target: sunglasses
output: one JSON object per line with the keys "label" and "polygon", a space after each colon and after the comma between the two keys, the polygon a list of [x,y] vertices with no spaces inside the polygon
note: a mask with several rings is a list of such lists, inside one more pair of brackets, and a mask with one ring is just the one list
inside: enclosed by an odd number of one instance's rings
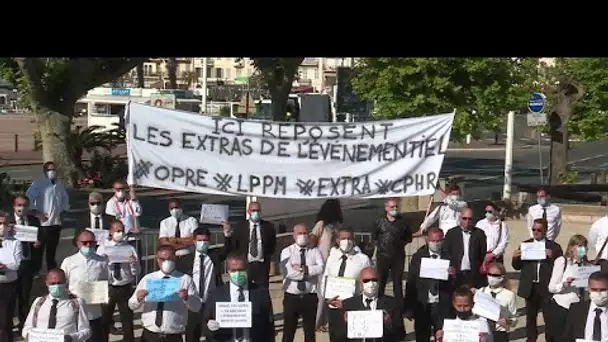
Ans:
{"label": "sunglasses", "polygon": [[489,273],[486,275],[490,276],[495,277],[503,277],[503,274],[496,274]]}
{"label": "sunglasses", "polygon": [[468,221],[472,219],[471,217],[461,217],[462,220]]}
{"label": "sunglasses", "polygon": [[362,279],[361,282],[363,283],[375,282],[379,281],[375,278],[370,278],[368,279]]}
{"label": "sunglasses", "polygon": [[95,244],[97,242],[93,241],[80,241],[81,244],[87,246],[91,246]]}
{"label": "sunglasses", "polygon": [[99,205],[102,203],[98,202],[90,202],[89,205]]}
{"label": "sunglasses", "polygon": [[534,232],[544,232],[544,229],[535,228],[531,230]]}
{"label": "sunglasses", "polygon": [[493,211],[491,210],[486,210],[485,213],[493,214]]}
{"label": "sunglasses", "polygon": [[118,191],[125,190],[127,189],[123,187],[119,187],[121,188],[114,188],[114,190]]}

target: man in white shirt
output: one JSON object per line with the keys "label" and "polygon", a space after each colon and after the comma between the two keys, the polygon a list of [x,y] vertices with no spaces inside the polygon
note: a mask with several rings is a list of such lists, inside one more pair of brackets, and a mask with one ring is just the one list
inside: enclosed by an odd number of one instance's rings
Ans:
{"label": "man in white shirt", "polygon": [[570,307],[566,321],[564,334],[563,335],[564,341],[608,341],[608,275],[605,273],[597,272],[590,275],[588,283],[589,300],[581,301],[577,303],[573,303]]}
{"label": "man in white shirt", "polygon": [[532,229],[535,219],[544,218],[547,222],[547,233],[546,238],[552,241],[556,240],[561,230],[562,219],[561,210],[557,205],[550,203],[550,196],[547,190],[542,188],[536,192],[537,200],[537,204],[530,206],[528,210],[527,217],[528,228],[530,232],[531,238],[533,235]]}
{"label": "man in white shirt", "polygon": [[13,224],[5,224],[0,230],[0,245],[3,257],[0,260],[0,341],[4,341],[13,342],[13,336],[12,332],[13,326],[13,314],[15,311],[17,295],[18,271],[22,258],[22,246],[20,241],[13,238]]}
{"label": "man in white shirt", "polygon": [[[78,237],[78,245],[79,251],[73,255],[64,259],[62,263],[61,268],[65,273],[70,292],[78,296],[82,296],[82,288],[79,283],[92,282],[108,280],[108,263],[107,258],[96,254],[94,249],[96,244],[94,232],[83,230]],[[101,304],[85,304],[86,309],[92,334],[91,341],[98,342],[106,341],[108,332],[103,329],[102,318],[102,308]]]}
{"label": "man in white shirt", "polygon": [[[133,187],[129,187],[124,181],[116,181],[113,185],[114,195],[110,198],[106,204],[105,213],[121,221],[125,228],[125,233],[127,234],[131,233],[136,234],[140,232],[138,219],[141,215],[142,209],[140,204],[136,197],[135,191]],[[134,245],[134,238],[129,237],[127,240],[130,244]]]}
{"label": "man in white shirt", "polygon": [[603,216],[592,224],[589,231],[588,235],[588,239],[589,245],[594,247],[596,254],[596,259],[601,259],[608,260],[608,250],[607,246],[608,234],[608,216]]}
{"label": "man in white shirt", "polygon": [[71,294],[66,287],[66,278],[64,272],[59,269],[53,269],[48,272],[46,276],[46,285],[49,291],[49,294],[35,299],[32,305],[23,328],[22,335],[26,340],[30,331],[35,328],[44,329],[55,329],[62,330],[64,334],[64,340],[74,342],[83,342],[88,340],[92,336],[86,309],[82,300]]}
{"label": "man in white shirt", "polygon": [[444,232],[444,236],[451,229],[458,226],[460,221],[460,209],[467,207],[467,203],[461,200],[461,190],[459,186],[454,183],[447,188],[445,197],[443,203],[439,204],[424,220],[420,228],[423,233],[436,222],[438,221],[439,228]]}
{"label": "man in white shirt", "polygon": [[356,285],[355,292],[351,296],[342,298],[326,292],[323,294],[329,306],[328,318],[330,341],[341,341],[347,339],[344,335],[346,331],[342,308],[342,301],[360,293],[358,283],[358,279],[362,270],[367,267],[371,267],[371,261],[368,256],[361,252],[361,250],[355,247],[353,230],[349,227],[342,227],[337,230],[337,237],[336,242],[339,247],[332,248],[328,257],[322,279],[321,288],[328,289],[324,284],[336,277],[351,278]]}
{"label": "man in white shirt", "polygon": [[283,302],[284,314],[283,342],[292,342],[297,329],[298,321],[301,315],[305,342],[315,342],[315,322],[318,299],[317,295],[318,277],[322,274],[324,267],[324,262],[320,252],[317,247],[311,248],[309,246],[307,227],[303,224],[299,224],[293,227],[294,243],[286,247],[281,251],[280,262],[283,275],[283,282],[284,298]]}
{"label": "man in white shirt", "polygon": [[[31,214],[37,217],[41,223],[39,234],[40,246],[40,254],[45,251],[47,270],[53,269],[57,267],[57,263],[55,259],[57,246],[59,241],[63,218],[65,213],[70,209],[69,198],[65,188],[62,182],[56,179],[57,175],[55,163],[51,162],[46,162],[43,166],[45,177],[39,179],[33,182],[26,192],[26,196],[30,199],[30,208]],[[42,253],[36,262],[36,272],[42,267]]]}
{"label": "man in white shirt", "polygon": [[502,219],[496,204],[492,202],[488,202],[485,208],[485,218],[477,222],[476,227],[484,231],[486,238],[487,253],[484,262],[489,263],[493,260],[504,264],[504,259],[503,255],[509,243],[509,232],[506,224]]}
{"label": "man in white shirt", "polygon": [[176,270],[182,273],[191,274],[193,262],[194,246],[193,231],[198,228],[198,223],[196,219],[183,213],[181,202],[176,197],[169,200],[168,205],[170,216],[164,219],[160,222],[159,241],[161,245],[172,245],[176,250]]}
{"label": "man in white shirt", "polygon": [[[140,272],[137,254],[135,248],[125,242],[124,227],[121,221],[114,220],[110,225],[109,230],[109,240],[107,241],[98,248],[97,253],[102,256],[106,256],[110,254],[108,258],[109,298],[108,304],[103,307],[102,320],[104,331],[108,332],[113,322],[114,307],[118,306],[122,328],[123,341],[134,341],[133,314],[128,305],[128,301],[133,292],[132,287],[135,280],[136,276]],[[125,255],[125,251],[130,252],[130,256],[128,262],[121,260],[117,260],[116,254],[118,250],[121,250],[120,255]]]}
{"label": "man in white shirt", "polygon": [[[175,270],[175,249],[169,245],[163,245],[158,248],[156,255],[157,264],[160,270],[145,275],[139,283],[134,293],[128,302],[130,308],[134,311],[143,307],[141,318],[143,327],[141,342],[183,342],[182,335],[186,330],[188,310],[198,312],[201,306],[201,301],[191,276],[182,273]],[[174,281],[176,278],[179,282],[177,296],[173,296],[165,301],[161,302],[151,302],[146,299],[149,294],[148,289],[149,281]]]}

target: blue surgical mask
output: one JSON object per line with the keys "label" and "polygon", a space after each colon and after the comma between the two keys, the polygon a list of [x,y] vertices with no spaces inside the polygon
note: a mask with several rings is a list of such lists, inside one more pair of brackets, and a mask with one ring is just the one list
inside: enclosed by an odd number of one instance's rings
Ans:
{"label": "blue surgical mask", "polygon": [[255,211],[254,211],[250,213],[250,220],[253,222],[258,222],[260,220],[260,216],[259,212]]}
{"label": "blue surgical mask", "polygon": [[59,298],[63,296],[65,292],[66,288],[66,285],[64,284],[56,284],[48,286],[49,293],[52,297],[57,298]]}
{"label": "blue surgical mask", "polygon": [[196,241],[196,250],[201,253],[207,253],[207,252],[209,248],[209,242],[207,241]]}
{"label": "blue surgical mask", "polygon": [[231,282],[237,286],[244,286],[247,282],[247,272],[245,271],[232,271],[234,272],[229,272]]}
{"label": "blue surgical mask", "polygon": [[397,210],[394,209],[389,211],[389,215],[392,217],[397,217],[399,213]]}
{"label": "blue surgical mask", "polygon": [[537,198],[537,203],[542,206],[546,206],[547,202],[546,198]]}
{"label": "blue surgical mask", "polygon": [[585,257],[587,255],[587,251],[585,247],[578,247],[577,250],[577,255],[580,257]]}
{"label": "blue surgical mask", "polygon": [[91,255],[93,251],[91,247],[87,246],[84,246],[80,247],[80,253],[81,253],[85,256],[89,256]]}
{"label": "blue surgical mask", "polygon": [[488,220],[493,221],[495,220],[495,215],[492,213],[485,213],[485,216]]}

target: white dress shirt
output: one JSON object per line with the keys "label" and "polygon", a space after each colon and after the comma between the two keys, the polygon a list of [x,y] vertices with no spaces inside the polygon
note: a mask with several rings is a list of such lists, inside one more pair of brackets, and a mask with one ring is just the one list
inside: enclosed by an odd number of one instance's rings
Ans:
{"label": "white dress shirt", "polygon": [[[160,223],[159,238],[175,238],[176,228],[179,224],[180,238],[185,238],[192,237],[194,230],[198,228],[198,224],[197,220],[193,217],[188,216],[182,214],[179,219],[179,223],[175,217],[170,216],[164,219]],[[190,246],[189,248],[183,249],[176,251],[176,256],[182,256],[190,254],[194,251],[194,246]]]}
{"label": "white dress shirt", "polygon": [[[142,210],[141,206],[138,201],[127,199],[129,200],[118,201],[114,195],[107,202],[105,211],[107,215],[118,218],[123,224],[125,229],[125,233],[129,233],[136,223],[137,218],[141,216]],[[130,241],[134,238],[129,238]]]}
{"label": "white dress shirt", "polygon": [[203,260],[204,264],[204,288],[202,291],[200,288],[200,257],[201,253],[196,250],[193,265],[193,273],[192,277],[198,294],[204,304],[207,300],[208,293],[216,287],[216,283],[214,279],[214,265],[210,257],[206,254]]}
{"label": "white dress shirt", "polygon": [[48,219],[45,221],[41,221],[41,227],[50,226],[61,225],[61,212],[67,212],[70,208],[68,195],[62,182],[57,180],[53,183],[48,178],[44,177],[33,182],[26,192],[26,196],[30,199],[30,209],[32,209],[47,215]]}
{"label": "white dress shirt", "polygon": [[[238,302],[239,292],[239,287],[234,284],[230,281],[230,302]],[[243,333],[242,339],[238,340],[235,338],[232,342],[251,342],[249,330],[250,329],[244,328]],[[246,302],[250,301],[249,298],[249,292],[246,284],[243,288],[244,301]],[[236,336],[236,329],[233,330],[233,336]]]}
{"label": "white dress shirt", "polygon": [[496,256],[501,256],[505,251],[508,245],[509,239],[509,234],[507,226],[505,222],[500,220],[491,221],[485,218],[477,222],[476,227],[482,229],[486,235],[487,243],[487,252],[492,252]]}
{"label": "white dress shirt", "polygon": [[0,271],[2,271],[0,274],[0,283],[10,283],[15,281],[18,279],[18,275],[17,271],[21,262],[23,258],[22,242],[10,237],[2,239],[0,254],[2,252],[5,259],[0,261],[4,266]]}
{"label": "white dress shirt", "polygon": [[506,329],[498,324],[495,325],[495,330],[498,331],[508,332],[511,327],[515,327],[517,324],[517,306],[515,293],[509,290],[502,287],[493,289],[489,287],[484,287],[478,290],[491,296],[493,292],[496,294],[495,299],[501,306],[500,318],[506,318],[509,327]]}
{"label": "white dress shirt", "polygon": [[142,278],[128,302],[129,306],[133,311],[137,310],[143,306],[143,311],[141,317],[143,327],[151,332],[169,334],[183,334],[187,324],[188,310],[195,312],[199,312],[201,305],[201,300],[198,294],[192,279],[189,275],[175,271],[169,276],[180,279],[181,289],[186,289],[188,293],[188,299],[185,301],[179,300],[177,301],[165,302],[164,306],[162,328],[155,325],[157,303],[144,301],[140,303],[137,299],[137,292],[141,289],[147,289],[147,282],[151,279],[162,279],[165,275],[162,271],[157,271],[148,274]]}
{"label": "white dress shirt", "polygon": [[[438,293],[435,295],[432,294],[430,289],[428,292],[428,303],[431,304],[439,303],[439,293]],[[441,256],[438,254],[433,252],[429,250],[429,258],[433,258],[434,254],[435,255],[438,257],[435,259],[441,259]]]}
{"label": "white dress shirt", "polygon": [[604,312],[600,315],[601,327],[601,333],[602,341],[608,340],[608,315],[606,307],[599,307],[592,302],[590,304],[585,327],[585,340],[589,341],[593,341],[593,332],[594,322],[596,315],[595,309],[600,308]]}
{"label": "white dress shirt", "polygon": [[249,220],[249,237],[251,237],[252,232],[255,228],[255,233],[257,237],[257,256],[253,257],[250,252],[249,245],[248,243],[247,247],[248,253],[247,251],[248,262],[264,262],[264,258],[262,246],[262,237],[261,233],[260,222],[255,223]]}
{"label": "white dress shirt", "polygon": [[[561,209],[557,205],[551,204],[546,205],[548,229],[546,233],[546,238],[554,242],[557,238],[561,229],[562,220]],[[533,221],[536,219],[543,218],[543,207],[538,204],[532,206],[528,209],[527,220],[529,232],[531,237],[533,237],[532,231]]]}
{"label": "white dress shirt", "polygon": [[[56,325],[55,329],[63,330],[63,333],[70,336],[74,342],[83,342],[87,340],[91,337],[91,332],[88,318],[84,303],[81,298],[75,298],[78,302],[79,307],[78,312],[78,317],[74,317],[75,314],[72,299],[66,297],[59,299],[57,306]],[[36,328],[47,329],[53,298],[48,295],[44,302],[41,306],[39,310],[36,324]],[[36,304],[44,297],[39,297],[34,300],[23,327],[22,336],[27,339],[28,332],[34,328],[33,323],[34,313]]]}
{"label": "white dress shirt", "polygon": [[439,220],[438,226],[445,234],[451,229],[455,227],[459,226],[460,220],[460,209],[456,210],[452,209],[448,204],[442,203],[435,208],[425,219],[421,225],[422,230],[426,230],[437,221]]}
{"label": "white dress shirt", "polygon": [[565,309],[569,309],[570,305],[580,301],[579,294],[579,288],[567,285],[565,281],[569,278],[576,278],[578,266],[572,259],[565,260],[567,259],[562,256],[555,259],[548,287],[549,292],[553,294],[553,300],[559,305]]}
{"label": "white dress shirt", "polygon": [[[88,228],[95,229],[109,229],[109,227],[104,227],[103,216],[100,212],[100,214],[93,214],[91,211],[90,213],[90,227]],[[95,224],[95,218],[99,218],[99,227],[96,227]]]}
{"label": "white dress shirt", "polygon": [[[64,259],[61,265],[61,269],[65,272],[69,287],[69,291],[77,296],[81,296],[78,286],[78,282],[90,282],[108,280],[108,264],[107,257],[93,253],[89,258],[78,252]],[[85,304],[86,309],[89,320],[93,320],[101,317],[102,313],[101,304]]]}
{"label": "white dress shirt", "polygon": [[[280,262],[283,275],[283,291],[294,295],[316,293],[317,290],[318,276],[322,274],[325,264],[318,248],[311,248],[301,247],[295,243],[286,247],[281,251]],[[305,259],[308,270],[308,275],[305,280],[303,270],[297,271],[293,269],[293,265],[301,265],[301,249],[305,248]],[[298,289],[298,282],[304,279],[305,288],[304,293]]]}
{"label": "white dress shirt", "polygon": [[122,286],[130,284],[134,281],[136,276],[140,271],[140,265],[138,256],[135,248],[127,243],[125,242],[117,242],[113,240],[106,240],[104,244],[100,244],[96,252],[98,254],[102,256],[106,256],[106,247],[122,246],[131,250],[131,254],[135,257],[135,263],[120,263],[120,269],[121,279],[116,279],[114,276],[114,263],[110,264],[108,259],[108,275],[109,285],[116,286]]}
{"label": "white dress shirt", "polygon": [[460,270],[463,271],[470,271],[471,269],[470,258],[469,254],[470,240],[471,234],[470,230],[466,232],[465,231],[461,229],[461,232],[463,240],[463,255],[462,257]]}
{"label": "white dress shirt", "polygon": [[[367,255],[363,253],[358,249],[353,248],[349,253],[344,254],[339,248],[333,247],[330,252],[330,254],[326,262],[325,268],[320,284],[321,288],[324,288],[325,281],[330,277],[338,277],[340,266],[342,262],[342,256],[345,255],[347,256],[345,271],[343,277],[355,279],[357,284],[354,295],[358,295],[360,293],[359,282],[358,283],[360,273],[364,268],[373,266],[372,265],[371,261]],[[346,298],[338,298],[341,300],[348,299]],[[330,308],[334,309],[331,305]]]}
{"label": "white dress shirt", "polygon": [[377,308],[378,298],[376,297],[367,297],[364,293],[362,296],[362,301],[364,308],[366,308],[368,303],[367,302],[368,298],[369,299],[373,300],[369,303],[370,309],[371,310],[376,310]]}
{"label": "white dress shirt", "polygon": [[[608,216],[604,216],[599,219],[591,225],[588,236],[589,245],[594,246],[596,254],[599,253],[602,246],[608,237]],[[601,256],[598,255],[597,258],[608,259],[608,245],[602,252]]]}

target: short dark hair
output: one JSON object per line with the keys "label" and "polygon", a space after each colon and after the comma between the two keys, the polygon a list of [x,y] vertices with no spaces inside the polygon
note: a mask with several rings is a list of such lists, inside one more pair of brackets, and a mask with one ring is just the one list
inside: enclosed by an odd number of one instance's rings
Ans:
{"label": "short dark hair", "polygon": [[589,278],[589,282],[593,280],[594,281],[601,281],[606,285],[608,286],[608,274],[600,271],[598,271],[593,273],[592,273]]}
{"label": "short dark hair", "polygon": [[354,229],[349,226],[342,226],[337,229],[336,234],[338,234],[342,232],[348,232],[354,235]]}
{"label": "short dark hair", "polygon": [[437,227],[432,227],[428,229],[427,229],[425,233],[426,233],[426,236],[428,236],[432,233],[437,232],[441,233],[443,236],[444,234],[443,230],[442,230]]}
{"label": "short dark hair", "polygon": [[226,263],[227,265],[229,261],[233,260],[242,261],[247,266],[246,258],[245,255],[236,252],[232,252],[231,254],[230,252],[226,258]]}
{"label": "short dark hair", "polygon": [[449,193],[455,191],[461,191],[461,188],[456,184],[451,184],[447,187],[446,192]]}
{"label": "short dark hair", "polygon": [[17,199],[24,199],[29,205],[30,201],[29,198],[24,194],[18,194],[13,197],[13,199],[12,203],[14,204]]}
{"label": "short dark hair", "polygon": [[174,198],[170,198],[167,203],[174,203],[178,205],[179,206],[181,206],[181,202],[178,198],[172,197]]}
{"label": "short dark hair", "polygon": [[534,219],[533,224],[540,224],[544,227],[547,227],[547,220],[543,218],[536,218],[538,219]]}
{"label": "short dark hair", "polygon": [[464,285],[455,289],[453,293],[453,299],[455,299],[457,297],[468,297],[471,302],[472,302],[474,297],[472,292],[470,288],[468,286]]}
{"label": "short dark hair", "polygon": [[174,255],[176,251],[176,249],[171,245],[160,245],[157,249],[156,254],[158,255],[160,252],[165,251],[169,251],[173,252]]}
{"label": "short dark hair", "polygon": [[53,273],[54,273],[58,274],[62,276],[64,281],[68,280],[67,279],[67,277],[65,273],[62,269],[58,268],[55,268],[48,271],[47,272],[47,276]]}
{"label": "short dark hair", "polygon": [[539,187],[537,191],[537,193],[541,191],[545,192],[547,196],[548,195],[550,194],[548,188],[544,187]]}
{"label": "short dark hair", "polygon": [[497,204],[491,201],[487,201],[485,207],[489,206],[493,208],[493,210],[498,211],[499,208],[497,207],[499,206],[495,205]]}
{"label": "short dark hair", "polygon": [[123,225],[123,229],[124,227],[124,223],[121,221],[115,218],[111,219],[109,223],[108,228],[112,227],[113,225],[118,223],[122,225]]}
{"label": "short dark hair", "polygon": [[193,232],[193,236],[197,236],[202,235],[210,237],[211,235],[211,233],[209,229],[205,227],[197,227]]}
{"label": "short dark hair", "polygon": [[55,163],[52,161],[48,161],[43,164],[43,169],[45,172],[48,168],[48,167],[52,165],[55,166]]}

